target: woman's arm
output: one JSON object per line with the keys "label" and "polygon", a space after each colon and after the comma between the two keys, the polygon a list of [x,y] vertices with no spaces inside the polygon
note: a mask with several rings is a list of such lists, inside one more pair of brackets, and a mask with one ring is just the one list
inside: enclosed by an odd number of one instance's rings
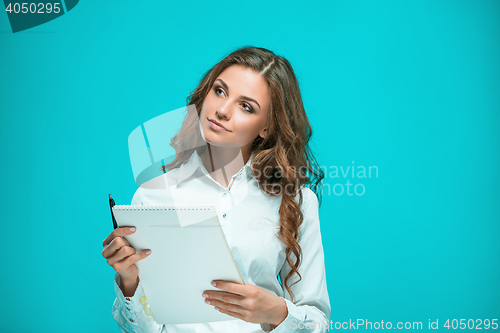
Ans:
{"label": "woman's arm", "polygon": [[[122,286],[122,282],[118,273],[116,273],[114,280],[114,286],[116,297],[112,309],[112,315],[119,327],[122,333],[165,333],[164,326],[155,322],[149,307],[140,280],[134,291],[127,290],[126,286]],[[139,205],[143,204],[141,196],[141,187],[135,193],[131,203],[133,205]],[[127,295],[132,294],[134,295],[130,297],[125,297],[123,293],[122,288],[126,290]]]}
{"label": "woman's arm", "polygon": [[[295,298],[295,302],[291,303],[291,298],[284,285],[286,275],[292,270],[286,261],[280,272],[280,278],[283,284],[283,288],[285,295],[284,299],[288,310],[288,314],[285,320],[275,328],[267,324],[261,324],[262,329],[267,332],[272,331],[272,333],[313,332],[317,333],[328,331],[331,309],[326,282],[324,255],[320,230],[318,199],[312,190],[305,187],[303,191],[304,199],[303,204],[301,208],[304,216],[303,222],[299,229],[301,236],[299,241],[302,251],[302,261],[299,269],[302,279],[297,283],[290,287],[294,294]],[[290,280],[289,285],[299,279],[295,273]],[[296,258],[292,256],[292,261]]]}

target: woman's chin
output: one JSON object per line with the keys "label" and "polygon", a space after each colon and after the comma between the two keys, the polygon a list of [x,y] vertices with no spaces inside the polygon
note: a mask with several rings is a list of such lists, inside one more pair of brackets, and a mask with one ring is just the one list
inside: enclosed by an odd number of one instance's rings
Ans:
{"label": "woman's chin", "polygon": [[223,142],[227,142],[227,138],[222,137],[219,133],[214,133],[214,131],[210,129],[204,131],[204,135],[205,141],[210,142],[214,142],[214,143],[218,142],[223,143]]}
{"label": "woman's chin", "polygon": [[240,147],[236,144],[228,141],[214,133],[209,133],[205,132],[204,135],[205,142],[206,142],[214,146],[230,148],[238,148]]}
{"label": "woman's chin", "polygon": [[233,143],[220,140],[211,140],[210,138],[206,138],[206,142],[213,146],[230,148],[231,147],[235,148],[238,146]]}

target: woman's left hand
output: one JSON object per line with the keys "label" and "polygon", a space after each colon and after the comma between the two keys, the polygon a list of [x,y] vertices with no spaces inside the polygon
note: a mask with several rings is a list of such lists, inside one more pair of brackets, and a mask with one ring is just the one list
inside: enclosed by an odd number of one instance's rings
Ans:
{"label": "woman's left hand", "polygon": [[248,322],[261,324],[266,323],[277,326],[287,317],[288,311],[286,303],[283,299],[260,287],[250,284],[241,284],[228,281],[214,280],[216,284],[215,287],[225,291],[206,290],[202,296],[206,298],[205,303],[209,304],[217,308],[221,312]]}

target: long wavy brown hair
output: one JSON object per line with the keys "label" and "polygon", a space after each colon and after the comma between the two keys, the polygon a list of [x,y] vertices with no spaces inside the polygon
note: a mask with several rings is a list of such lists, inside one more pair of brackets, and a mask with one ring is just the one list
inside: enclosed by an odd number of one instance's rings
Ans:
{"label": "long wavy brown hair", "polygon": [[[187,98],[187,105],[194,104],[196,108],[196,113],[187,113],[180,130],[171,140],[170,144],[176,151],[175,159],[169,164],[162,167],[164,172],[180,166],[187,160],[194,150],[193,142],[200,142],[199,117],[204,100],[217,78],[224,70],[233,65],[240,65],[252,69],[263,77],[269,86],[271,105],[268,114],[267,125],[268,133],[265,139],[259,136],[253,141],[252,150],[255,154],[251,166],[253,173],[261,188],[267,195],[274,196],[283,195],[279,210],[280,222],[279,238],[286,247],[286,260],[291,268],[284,281],[284,286],[294,300],[294,295],[288,283],[295,272],[300,278],[294,284],[302,280],[299,272],[302,256],[302,252],[299,242],[300,238],[299,227],[303,221],[303,215],[300,208],[303,201],[301,187],[306,186],[313,190],[321,204],[322,181],[325,174],[318,165],[309,146],[312,130],[304,108],[297,79],[291,65],[284,57],[278,56],[271,51],[264,48],[248,46],[233,51],[205,73],[198,85]],[[295,200],[298,194],[300,200]]]}

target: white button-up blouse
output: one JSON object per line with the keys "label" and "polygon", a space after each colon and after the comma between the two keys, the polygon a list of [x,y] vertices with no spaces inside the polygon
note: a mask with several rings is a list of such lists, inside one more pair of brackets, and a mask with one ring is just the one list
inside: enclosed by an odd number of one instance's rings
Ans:
{"label": "white button-up blouse", "polygon": [[[318,199],[312,190],[302,186],[303,202],[301,208],[304,218],[303,222],[299,229],[300,235],[299,242],[303,255],[302,262],[299,268],[302,280],[290,287],[296,297],[293,303],[289,294],[281,283],[291,269],[286,261],[285,246],[277,237],[280,225],[278,210],[281,202],[281,196],[273,197],[266,195],[261,189],[250,168],[253,154],[244,167],[231,178],[227,189],[215,181],[205,168],[196,150],[181,166],[151,180],[140,187],[133,196],[132,205],[192,205],[197,204],[214,206],[228,244],[242,276],[246,284],[254,284],[284,299],[288,310],[287,318],[271,332],[273,333],[292,332],[324,332],[328,330],[331,310],[326,283],[324,256],[318,211]],[[112,314],[122,332],[167,333],[195,333],[222,332],[241,333],[268,332],[272,329],[269,324],[250,323],[239,319],[209,323],[162,325],[155,322],[148,307],[142,306],[146,299],[140,281],[133,297],[125,297],[119,287],[121,276],[117,273],[115,277],[115,287],[116,297],[112,309]],[[295,275],[290,280],[292,284],[299,278]]]}

